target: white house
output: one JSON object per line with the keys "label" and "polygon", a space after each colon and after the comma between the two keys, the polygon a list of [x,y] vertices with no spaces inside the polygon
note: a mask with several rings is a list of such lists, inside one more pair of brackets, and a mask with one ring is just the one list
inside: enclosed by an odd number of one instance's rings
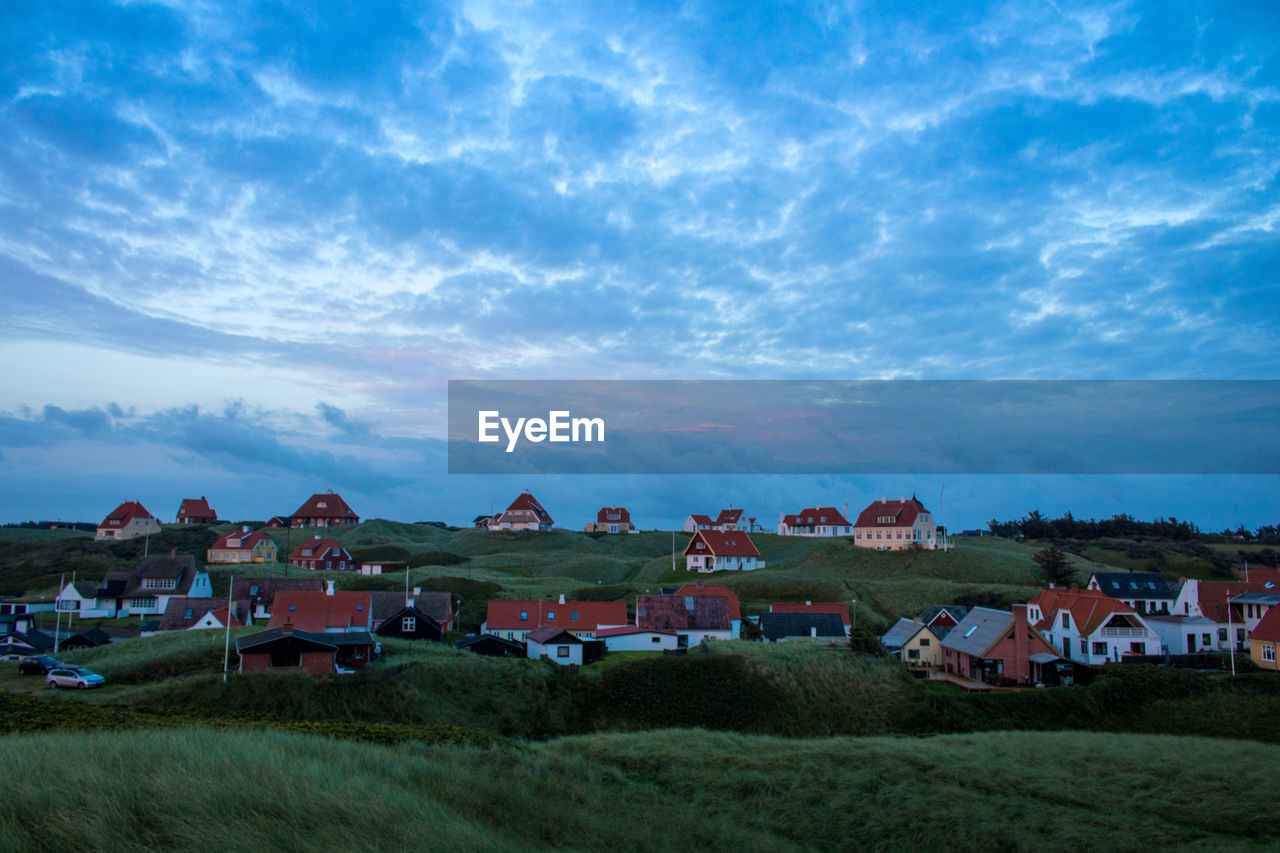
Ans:
{"label": "white house", "polygon": [[548,624],[528,632],[525,637],[528,659],[547,658],[558,664],[583,664],[584,640],[565,630]]}
{"label": "white house", "polygon": [[765,563],[747,533],[740,531],[725,532],[713,530],[697,530],[683,551],[688,571],[707,572],[727,570],[738,571],[749,571],[765,567]]}
{"label": "white house", "polygon": [[675,630],[649,629],[631,625],[597,630],[597,638],[605,641],[607,651],[659,651],[672,650],[678,648],[678,636]]}
{"label": "white house", "polygon": [[1072,661],[1093,665],[1120,661],[1125,655],[1157,655],[1163,652],[1163,639],[1135,610],[1123,601],[1111,598],[1096,590],[1080,590],[1073,585],[1071,589],[1052,588],[1044,590],[1027,604],[1028,618],[1039,632],[1049,640],[1062,656]]}
{"label": "white house", "polygon": [[849,536],[853,534],[853,527],[847,519],[848,508],[846,503],[842,512],[830,507],[818,506],[804,509],[800,512],[792,515],[781,514],[777,530],[778,535],[785,536],[832,537],[841,536]]}

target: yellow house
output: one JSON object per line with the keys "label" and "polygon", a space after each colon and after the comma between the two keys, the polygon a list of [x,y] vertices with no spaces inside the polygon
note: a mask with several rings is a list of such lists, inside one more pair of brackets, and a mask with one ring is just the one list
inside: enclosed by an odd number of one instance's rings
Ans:
{"label": "yellow house", "polygon": [[1274,671],[1280,671],[1280,664],[1277,659],[1277,651],[1280,646],[1280,607],[1272,607],[1249,635],[1249,645],[1250,659],[1261,668]]}
{"label": "yellow house", "polygon": [[941,670],[943,663],[942,658],[941,637],[919,620],[902,618],[881,637],[882,643],[889,652],[897,654],[909,669]]}
{"label": "yellow house", "polygon": [[882,497],[881,501],[873,502],[861,512],[854,524],[854,544],[859,547],[881,550],[894,550],[917,549],[934,550],[937,546],[937,527],[929,511],[915,498],[892,501]]}
{"label": "yellow house", "polygon": [[212,564],[277,562],[278,553],[277,546],[270,537],[259,531],[240,530],[226,534],[217,540],[207,552],[206,562]]}

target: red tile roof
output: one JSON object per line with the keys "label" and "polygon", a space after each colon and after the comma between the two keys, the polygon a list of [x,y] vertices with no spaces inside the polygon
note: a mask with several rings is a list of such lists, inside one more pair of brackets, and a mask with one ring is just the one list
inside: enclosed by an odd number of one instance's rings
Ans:
{"label": "red tile roof", "polygon": [[351,558],[349,552],[340,544],[333,539],[325,538],[316,538],[306,541],[297,546],[290,554],[287,560],[291,563],[302,561],[319,561],[325,559],[326,554],[333,552],[333,558],[345,560],[350,563]]}
{"label": "red tile roof", "polygon": [[630,518],[629,511],[623,507],[604,507],[599,510],[597,514],[597,524],[620,523],[630,523]]}
{"label": "red tile roof", "polygon": [[339,519],[350,520],[354,523],[358,523],[359,518],[339,494],[331,492],[313,494],[293,515],[294,519],[310,520],[317,519]]}
{"label": "red tile roof", "polygon": [[[873,502],[860,513],[854,526],[858,528],[868,528],[911,527],[920,513],[929,511],[914,497],[907,500],[884,500]],[[892,521],[880,521],[880,518],[892,517]]]}
{"label": "red tile roof", "polygon": [[209,505],[206,499],[203,495],[200,499],[183,499],[176,517],[180,520],[186,518],[202,518],[217,519],[216,512]]}
{"label": "red tile roof", "polygon": [[728,601],[728,605],[731,619],[741,620],[740,602],[737,595],[726,586],[715,584],[705,584],[698,582],[684,585],[675,590],[674,594],[684,596],[688,595],[725,597]]}
{"label": "red tile roof", "polygon": [[[565,630],[594,631],[600,625],[624,625],[628,623],[626,602],[603,602],[567,601],[562,604],[550,601],[532,600],[489,600],[485,623],[487,631],[529,630],[544,625],[551,625]],[[520,618],[522,613],[527,614],[525,619]]]}
{"label": "red tile roof", "polygon": [[278,627],[289,623],[299,630],[322,632],[328,629],[345,630],[367,630],[371,628],[372,601],[370,591],[336,591],[330,595],[324,591],[305,591],[279,590],[275,595],[268,627]]}
{"label": "red tile roof", "polygon": [[704,525],[708,527],[712,526],[715,523],[709,516],[701,514],[692,514],[690,517],[696,525]]}
{"label": "red tile roof", "polygon": [[154,517],[138,501],[125,501],[106,517],[99,527],[106,528],[122,528],[126,526],[135,518],[145,519]]}
{"label": "red tile roof", "polygon": [[1075,626],[1082,636],[1091,635],[1115,614],[1136,614],[1133,608],[1124,602],[1110,597],[1097,590],[1075,590],[1054,588],[1043,590],[1028,603],[1039,606],[1043,618],[1034,626],[1039,630],[1046,631],[1052,628],[1058,613],[1064,609],[1069,611]]}
{"label": "red tile roof", "polygon": [[505,512],[499,515],[498,520],[501,521],[502,517],[508,513],[525,512],[533,513],[539,523],[549,525],[554,523],[549,514],[530,492],[522,492],[509,506]]}
{"label": "red tile roof", "polygon": [[849,523],[842,513],[833,507],[814,507],[805,509],[797,514],[784,516],[784,523],[788,526],[810,526],[823,524],[848,527]]}
{"label": "red tile roof", "polygon": [[600,639],[608,637],[650,633],[668,635],[675,635],[676,631],[672,630],[649,628],[644,628],[633,625],[626,625],[622,626],[600,629],[596,631],[596,638]]}
{"label": "red tile roof", "polygon": [[1280,642],[1280,607],[1271,607],[1249,635],[1249,639],[1255,639],[1270,642]]}
{"label": "red tile roof", "polygon": [[732,626],[728,599],[723,596],[697,595],[650,595],[637,595],[636,604],[636,623],[638,627],[648,629],[691,630],[712,630],[729,631]]}
{"label": "red tile roof", "polygon": [[770,612],[809,613],[830,613],[839,615],[845,628],[850,628],[851,620],[847,605],[840,603],[822,603],[804,604],[789,602],[770,604]]}
{"label": "red tile roof", "polygon": [[[1223,624],[1228,623],[1227,602],[1229,598],[1246,592],[1267,592],[1264,582],[1251,582],[1211,581],[1198,581],[1197,586],[1197,602],[1202,616]],[[1231,615],[1230,620],[1237,623],[1241,622],[1238,604]]]}
{"label": "red tile roof", "polygon": [[[239,531],[233,531],[222,536],[211,546],[210,550],[252,551],[260,543],[271,538],[260,531],[253,531],[246,533]],[[234,541],[238,544],[229,544]]]}
{"label": "red tile roof", "polygon": [[[731,531],[699,530],[694,532],[690,541],[684,550],[683,555],[709,553],[717,557],[760,557],[759,553],[747,533],[740,531]],[[705,548],[697,548],[696,544],[700,541],[705,544]]]}
{"label": "red tile roof", "polygon": [[719,514],[715,523],[719,525],[728,524],[737,524],[744,511],[743,509],[722,509]]}

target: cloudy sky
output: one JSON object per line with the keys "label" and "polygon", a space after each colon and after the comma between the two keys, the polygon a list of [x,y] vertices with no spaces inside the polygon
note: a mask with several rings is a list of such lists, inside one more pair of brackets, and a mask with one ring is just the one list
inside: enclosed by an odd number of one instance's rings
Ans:
{"label": "cloudy sky", "polygon": [[313,490],[340,489],[363,516],[463,521],[529,486],[566,526],[579,527],[600,504],[626,502],[645,527],[735,502],[769,519],[816,501],[857,504],[885,492],[946,493],[957,527],[1040,508],[1046,512],[1172,514],[1215,525],[1277,521],[1276,478],[839,478],[466,478],[443,474],[448,378],[896,378],[1275,379],[1280,362],[1280,7],[1275,3],[724,3],[554,4],[456,3],[15,3],[0,9],[0,473],[0,519],[100,518],[122,498],[138,498],[167,520],[182,497],[206,494],[222,515],[242,519],[292,511]]}

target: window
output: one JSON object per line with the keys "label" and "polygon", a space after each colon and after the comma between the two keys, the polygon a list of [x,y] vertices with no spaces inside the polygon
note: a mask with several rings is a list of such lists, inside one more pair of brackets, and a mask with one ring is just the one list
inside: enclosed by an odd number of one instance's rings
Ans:
{"label": "window", "polygon": [[548,611],[547,616],[548,620],[554,620],[555,618],[555,611]]}
{"label": "window", "polygon": [[1276,650],[1274,645],[1263,645],[1261,651],[1261,657],[1264,662],[1276,662]]}
{"label": "window", "polygon": [[917,649],[908,649],[908,660],[918,660],[920,656],[920,651]]}
{"label": "window", "polygon": [[1065,612],[1061,614],[1062,626],[1064,629],[1068,629],[1070,626],[1070,621],[1069,614]]}
{"label": "window", "polygon": [[571,621],[578,621],[579,616],[578,611],[571,611]]}
{"label": "window", "polygon": [[1204,647],[1208,647],[1212,645],[1212,635],[1209,633],[1203,633],[1201,636],[1202,644]]}
{"label": "window", "polygon": [[570,647],[567,645],[561,645],[557,647],[557,657],[566,658],[570,656]]}
{"label": "window", "polygon": [[270,668],[274,668],[301,667],[301,651],[295,651],[282,650],[271,652]]}
{"label": "window", "polygon": [[1081,656],[1087,654],[1087,642],[1085,638],[1080,638],[1079,643]]}
{"label": "window", "polygon": [[184,612],[184,618],[192,618],[194,612],[193,608],[186,608]]}
{"label": "window", "polygon": [[523,609],[520,613],[520,621],[528,621],[528,612]]}
{"label": "window", "polygon": [[661,638],[657,636],[653,636],[652,638],[651,636],[651,643],[652,643],[656,644],[661,642]]}
{"label": "window", "polygon": [[1220,643],[1225,643],[1228,639],[1228,633],[1226,628],[1219,628],[1218,633],[1218,638]]}
{"label": "window", "polygon": [[919,646],[923,648],[924,647],[930,647],[930,640],[926,638],[921,638],[919,642]]}
{"label": "window", "polygon": [[979,626],[974,624],[973,626],[969,627],[965,633],[963,637],[967,638],[973,634],[977,630]]}
{"label": "window", "polygon": [[136,610],[154,608],[158,601],[154,598],[136,598],[129,601],[129,605],[130,609]]}
{"label": "window", "polygon": [[168,578],[143,578],[142,588],[147,589],[176,589],[176,579]]}
{"label": "window", "polygon": [[1093,655],[1098,656],[1106,656],[1108,651],[1106,642],[1093,642]]}
{"label": "window", "polygon": [[413,616],[405,616],[402,618],[401,629],[405,633],[413,633],[416,629],[416,618]]}

